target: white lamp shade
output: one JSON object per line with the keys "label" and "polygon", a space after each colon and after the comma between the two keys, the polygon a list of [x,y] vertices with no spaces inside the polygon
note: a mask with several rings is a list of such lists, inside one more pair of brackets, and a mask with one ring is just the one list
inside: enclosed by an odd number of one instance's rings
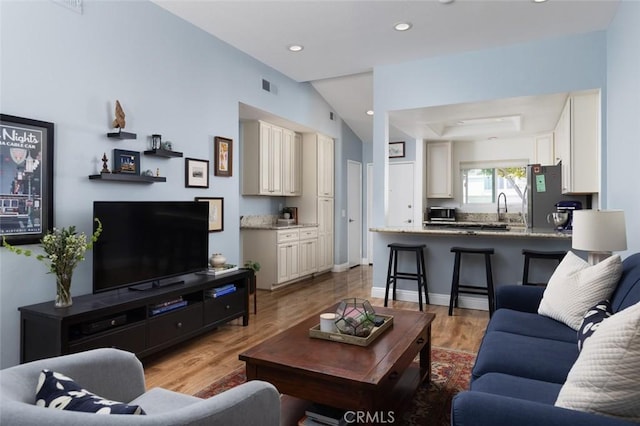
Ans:
{"label": "white lamp shade", "polygon": [[627,250],[625,218],[622,210],[574,210],[573,215],[572,248],[574,249],[595,252],[609,252]]}

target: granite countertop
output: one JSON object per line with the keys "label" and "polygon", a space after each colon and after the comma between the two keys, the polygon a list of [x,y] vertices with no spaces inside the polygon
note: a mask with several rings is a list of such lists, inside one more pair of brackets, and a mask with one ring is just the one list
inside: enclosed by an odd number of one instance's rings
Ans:
{"label": "granite countertop", "polygon": [[309,223],[299,224],[294,224],[288,225],[286,224],[280,225],[276,223],[267,223],[263,224],[241,225],[240,229],[254,229],[273,230],[292,229],[310,227],[318,227],[318,224]]}
{"label": "granite countertop", "polygon": [[503,225],[507,225],[506,229],[481,229],[465,228],[464,225],[489,225],[490,228],[498,223],[472,222],[455,222],[452,224],[447,225],[439,223],[431,223],[427,226],[415,227],[388,227],[370,228],[369,230],[373,232],[390,233],[424,234],[429,235],[479,236],[484,236],[508,238],[540,238],[563,239],[571,239],[571,233],[559,232],[552,229],[540,228],[525,228],[523,225],[515,226],[513,224],[501,223]]}

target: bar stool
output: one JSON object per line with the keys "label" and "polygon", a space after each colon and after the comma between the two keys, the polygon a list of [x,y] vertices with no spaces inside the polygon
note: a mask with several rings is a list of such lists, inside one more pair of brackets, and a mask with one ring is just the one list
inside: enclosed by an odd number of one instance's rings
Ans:
{"label": "bar stool", "polygon": [[[448,316],[452,316],[454,306],[457,307],[458,301],[458,295],[461,293],[481,295],[488,295],[489,314],[491,318],[494,310],[494,292],[491,261],[491,257],[494,253],[494,248],[476,248],[452,247],[451,252],[455,253],[454,265]],[[484,255],[485,263],[486,283],[486,287],[474,285],[464,285],[460,284],[460,271],[462,254],[479,254]]]}
{"label": "bar stool", "polygon": [[[390,249],[389,263],[386,282],[386,287],[384,304],[385,308],[388,304],[388,295],[391,284],[393,284],[393,293],[392,298],[396,301],[396,284],[398,279],[411,280],[417,281],[418,285],[419,306],[419,310],[423,312],[422,291],[424,287],[425,303],[429,305],[429,298],[428,294],[424,250],[427,245],[417,245],[392,243],[388,245]],[[407,252],[414,252],[416,256],[416,273],[404,272],[398,272],[398,253],[402,251]]]}
{"label": "bar stool", "polygon": [[556,260],[559,264],[563,259],[567,253],[566,251],[540,251],[527,249],[523,249],[522,253],[524,256],[524,263],[522,285],[546,286],[547,283],[537,283],[529,282],[529,272],[530,260],[533,259]]}

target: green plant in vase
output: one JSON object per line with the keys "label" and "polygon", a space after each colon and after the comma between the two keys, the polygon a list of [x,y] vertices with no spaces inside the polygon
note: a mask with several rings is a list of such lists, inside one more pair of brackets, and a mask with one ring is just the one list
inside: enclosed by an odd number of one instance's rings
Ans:
{"label": "green plant in vase", "polygon": [[[87,250],[92,248],[102,231],[102,225],[99,219],[95,218],[97,225],[96,229],[88,241],[84,233],[77,234],[75,226],[60,229],[56,228],[45,234],[41,241],[42,248],[45,254],[39,254],[34,257],[47,265],[49,272],[56,275],[56,292],[55,307],[61,308],[71,306],[72,302],[70,287],[74,269],[80,261],[84,260],[84,255]],[[13,253],[30,257],[34,255],[32,251],[9,245],[3,235],[3,246]]]}

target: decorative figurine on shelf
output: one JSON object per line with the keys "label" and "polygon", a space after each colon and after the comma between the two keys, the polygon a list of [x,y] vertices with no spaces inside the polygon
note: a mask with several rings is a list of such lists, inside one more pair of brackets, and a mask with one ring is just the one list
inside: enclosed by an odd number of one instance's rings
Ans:
{"label": "decorative figurine on shelf", "polygon": [[163,148],[162,143],[162,138],[160,134],[154,134],[151,136],[152,144],[152,148],[153,150],[157,150]]}
{"label": "decorative figurine on shelf", "polygon": [[153,176],[153,171],[150,169],[148,169],[142,172],[143,177],[144,176],[154,177]]}
{"label": "decorative figurine on shelf", "polygon": [[101,173],[111,173],[107,165],[108,161],[108,157],[107,159],[106,153],[103,153],[103,156],[101,160],[102,160],[103,164],[102,168]]}
{"label": "decorative figurine on shelf", "polygon": [[172,142],[170,141],[166,141],[161,144],[162,148],[163,149],[167,151],[172,151]]}
{"label": "decorative figurine on shelf", "polygon": [[160,176],[160,172],[158,167],[156,170],[156,176],[159,177]]}
{"label": "decorative figurine on shelf", "polygon": [[117,117],[113,120],[112,127],[120,129],[124,129],[126,125],[125,114],[118,99],[117,101],[116,99],[115,112],[115,117]]}

